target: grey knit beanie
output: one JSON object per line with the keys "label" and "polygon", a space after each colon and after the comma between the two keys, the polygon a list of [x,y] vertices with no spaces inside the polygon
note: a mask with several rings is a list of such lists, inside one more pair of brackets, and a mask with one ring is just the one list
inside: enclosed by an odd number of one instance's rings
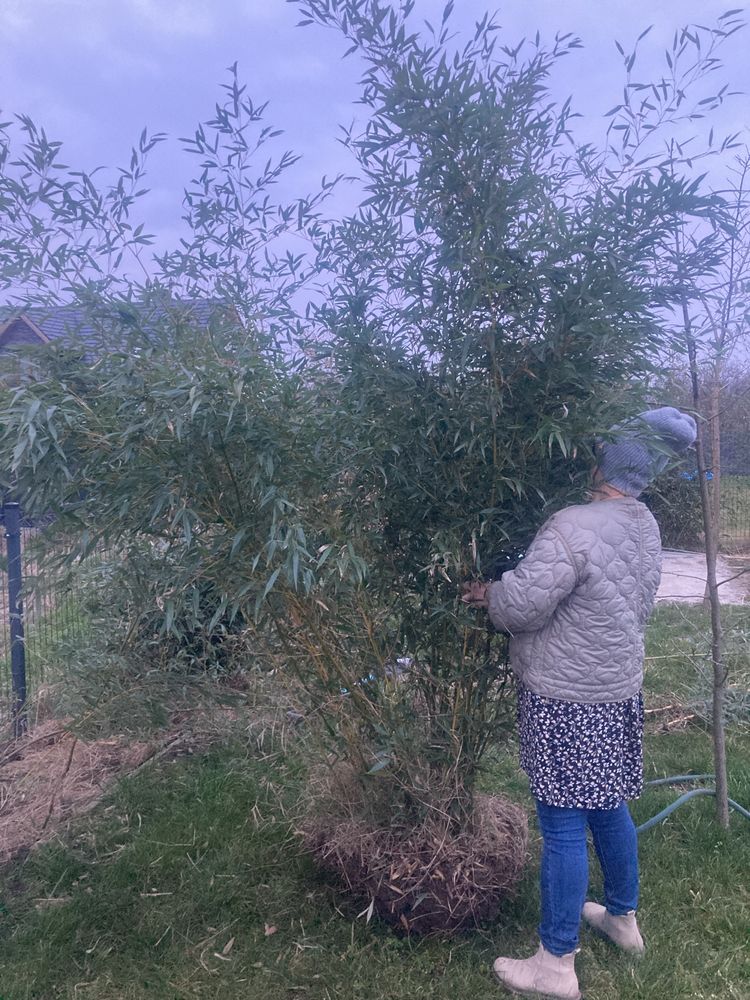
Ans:
{"label": "grey knit beanie", "polygon": [[598,467],[604,480],[626,495],[637,497],[667,466],[676,453],[685,452],[694,442],[697,435],[696,423],[693,417],[672,407],[662,407],[642,412],[635,418],[612,429],[612,440],[601,440],[597,443]]}

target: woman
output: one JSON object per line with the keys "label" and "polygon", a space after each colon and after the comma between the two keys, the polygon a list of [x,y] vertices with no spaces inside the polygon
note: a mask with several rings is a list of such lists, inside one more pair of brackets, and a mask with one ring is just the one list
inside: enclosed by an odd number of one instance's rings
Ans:
{"label": "woman", "polygon": [[[637,497],[668,463],[670,454],[686,450],[696,439],[694,418],[669,406],[645,412],[612,432],[612,441],[599,442],[590,503],[564,509],[544,523],[518,567],[491,584],[468,584],[463,600],[487,610],[494,625],[511,633],[510,659],[518,684],[520,758],[535,799],[542,836],[540,946],[534,957],[522,961],[498,957],[493,970],[502,984],[512,991],[576,1000],[580,995],[574,964],[581,915],[596,930],[627,951],[641,954],[645,948],[636,921],[639,885],[636,831],[625,800],[637,798],[642,788],[643,670],[645,625],[653,607],[660,576],[661,542],[655,519]],[[588,882],[587,825],[604,874],[604,905],[585,901]]]}

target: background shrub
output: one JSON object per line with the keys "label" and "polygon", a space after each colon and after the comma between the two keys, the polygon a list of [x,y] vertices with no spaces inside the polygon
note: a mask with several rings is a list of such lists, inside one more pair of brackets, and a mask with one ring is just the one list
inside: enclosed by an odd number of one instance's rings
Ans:
{"label": "background shrub", "polygon": [[641,497],[653,513],[661,532],[664,547],[695,549],[702,548],[703,526],[703,519],[698,478],[696,473],[678,469],[673,469],[658,478]]}

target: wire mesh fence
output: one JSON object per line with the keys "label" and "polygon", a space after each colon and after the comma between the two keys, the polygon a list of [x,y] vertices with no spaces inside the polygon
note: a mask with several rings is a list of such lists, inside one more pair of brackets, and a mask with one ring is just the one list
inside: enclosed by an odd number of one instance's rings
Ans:
{"label": "wire mesh fence", "polygon": [[743,420],[736,420],[732,426],[723,426],[721,436],[720,517],[720,544],[723,550],[729,553],[750,551],[750,434],[747,427],[747,421],[743,414]]}
{"label": "wire mesh fence", "polygon": [[[710,438],[705,441],[706,477],[712,503],[718,487],[719,518],[719,549],[726,554],[750,554],[750,425],[746,432],[742,425],[721,428],[721,462],[715,464],[712,459]],[[698,472],[693,455],[693,462],[687,461],[658,478],[642,497],[654,513],[662,531],[662,537],[667,547],[702,550],[704,545],[700,487]]]}
{"label": "wire mesh fence", "polygon": [[[46,543],[38,527],[22,523],[20,532],[21,552],[21,601],[26,690],[28,697],[33,697],[59,664],[60,651],[64,642],[83,638],[86,630],[85,616],[82,612],[83,587],[74,574],[65,571],[60,562],[61,551]],[[12,714],[14,701],[11,662],[12,639],[11,632],[13,609],[8,584],[8,531],[0,529],[0,654],[0,723],[6,722]]]}
{"label": "wire mesh fence", "polygon": [[721,480],[721,505],[720,542],[722,549],[728,552],[747,552],[750,548],[750,475],[744,474],[739,475],[723,474]]}

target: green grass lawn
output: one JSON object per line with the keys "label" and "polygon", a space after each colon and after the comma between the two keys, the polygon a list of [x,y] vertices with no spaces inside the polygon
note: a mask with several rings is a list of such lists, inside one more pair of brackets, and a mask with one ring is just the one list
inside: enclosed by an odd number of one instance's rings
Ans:
{"label": "green grass lawn", "polygon": [[[507,904],[496,926],[450,941],[409,942],[376,924],[367,925],[315,872],[297,850],[290,822],[304,770],[294,752],[263,759],[238,741],[201,757],[156,765],[121,783],[97,812],[79,821],[73,838],[38,850],[4,871],[0,915],[0,997],[4,1000],[69,998],[73,1000],[184,1000],[191,998],[251,998],[255,1000],[480,1000],[504,995],[491,977],[491,961],[500,953],[524,956],[536,946],[538,836],[532,835],[532,861],[517,898]],[[711,798],[692,802],[642,839],[643,884],[641,919],[648,955],[637,964],[584,933],[578,967],[585,1000],[748,1000],[750,996],[750,823],[735,815],[728,833],[715,826]],[[689,641],[687,624],[703,629],[702,613],[663,609],[656,618],[649,647],[650,662],[649,684],[655,702],[664,704],[681,685],[688,668],[680,647]],[[685,729],[666,731],[650,726],[646,744],[648,776],[711,770],[711,740],[703,725],[695,723]],[[750,735],[739,725],[729,735],[731,797],[750,804]],[[530,807],[531,803],[512,756],[498,754],[482,780],[487,788],[510,788]],[[672,790],[648,791],[633,809],[640,823],[676,796]]]}

